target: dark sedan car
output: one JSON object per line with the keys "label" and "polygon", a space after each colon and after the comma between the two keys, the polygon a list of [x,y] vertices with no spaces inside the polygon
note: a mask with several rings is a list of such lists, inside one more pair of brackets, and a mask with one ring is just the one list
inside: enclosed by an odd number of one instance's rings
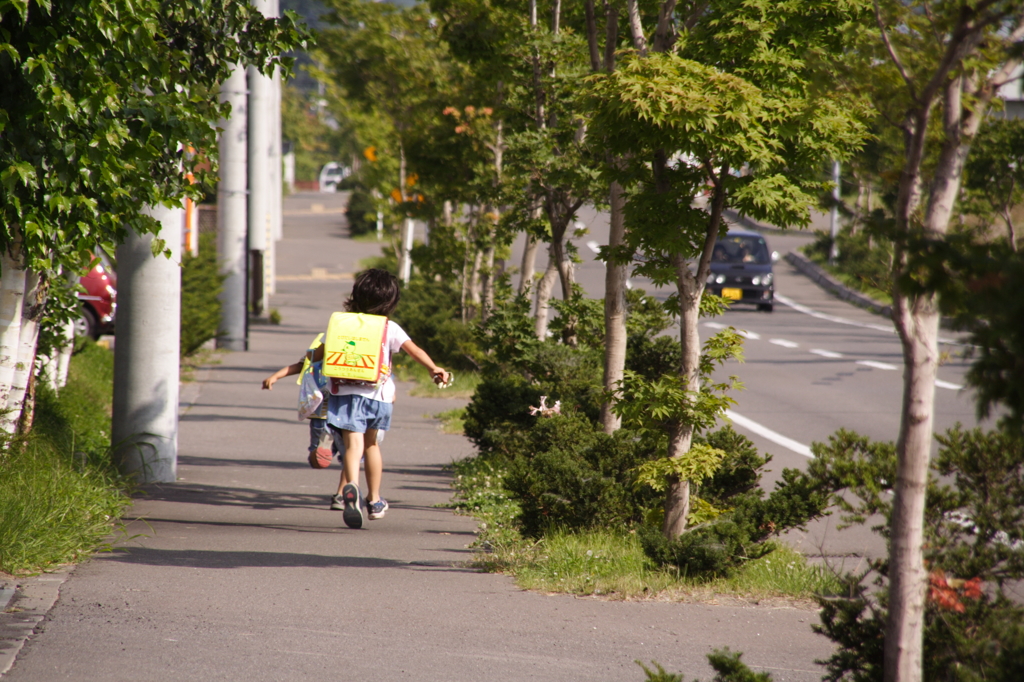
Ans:
{"label": "dark sedan car", "polygon": [[773,311],[774,289],[772,265],[779,255],[770,250],[763,236],[755,232],[736,230],[730,230],[726,236],[717,241],[712,255],[711,272],[707,281],[707,290],[737,303],[757,305],[759,310],[769,312]]}

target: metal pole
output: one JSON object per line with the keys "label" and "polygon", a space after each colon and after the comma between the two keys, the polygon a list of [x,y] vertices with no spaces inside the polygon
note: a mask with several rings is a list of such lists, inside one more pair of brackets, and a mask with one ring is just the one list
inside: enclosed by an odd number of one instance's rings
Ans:
{"label": "metal pole", "polygon": [[176,479],[179,390],[180,312],[180,267],[183,208],[148,207],[145,212],[159,221],[162,227],[158,236],[172,252],[172,258],[151,254],[152,235],[139,236],[132,231],[117,250],[118,276],[118,316],[115,341],[112,443],[114,458],[123,473],[135,476],[139,482],[172,482]]}
{"label": "metal pole", "polygon": [[222,307],[220,329],[222,335],[217,340],[218,347],[234,351],[247,351],[247,138],[247,89],[245,68],[237,65],[231,75],[221,86],[220,100],[230,102],[232,109],[230,117],[219,122],[222,129],[219,146],[220,158],[220,180],[218,186],[218,221],[217,247],[221,273],[226,277],[220,297]]}
{"label": "metal pole", "polygon": [[829,263],[834,264],[839,255],[837,243],[839,228],[838,206],[840,201],[840,163],[835,161],[833,167],[833,178],[834,186],[832,195],[834,200],[830,217],[830,225],[831,245],[829,257]]}

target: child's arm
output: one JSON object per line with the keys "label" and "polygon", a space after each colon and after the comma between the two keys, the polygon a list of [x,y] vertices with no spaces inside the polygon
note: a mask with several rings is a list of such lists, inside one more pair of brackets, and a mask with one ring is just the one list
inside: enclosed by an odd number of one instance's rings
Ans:
{"label": "child's arm", "polygon": [[282,368],[262,381],[262,388],[265,390],[271,390],[273,385],[280,379],[287,376],[298,374],[302,371],[304,361],[300,360],[300,361],[288,366]]}
{"label": "child's arm", "polygon": [[450,374],[436,365],[425,351],[418,347],[412,340],[407,340],[400,348],[412,357],[416,361],[428,369],[434,382],[441,384],[446,384],[450,379]]}

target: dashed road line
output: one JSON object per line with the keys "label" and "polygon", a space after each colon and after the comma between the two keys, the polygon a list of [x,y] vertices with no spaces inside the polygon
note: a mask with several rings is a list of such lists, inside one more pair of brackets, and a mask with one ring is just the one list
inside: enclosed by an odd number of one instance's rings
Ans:
{"label": "dashed road line", "polygon": [[957,384],[936,379],[935,383],[936,387],[947,389],[956,390],[962,390],[965,386]]}
{"label": "dashed road line", "polygon": [[785,436],[731,410],[725,410],[725,416],[739,426],[745,429],[769,440],[798,454],[808,458],[815,458],[809,446],[798,442]]}
{"label": "dashed road line", "polygon": [[891,364],[868,360],[858,360],[856,364],[882,370],[887,370],[894,371],[900,369],[896,366]]}
{"label": "dashed road line", "polygon": [[737,333],[745,338],[752,340],[758,340],[762,337],[758,333],[752,332],[745,330],[737,330]]}
{"label": "dashed road line", "polygon": [[844,357],[841,353],[826,350],[822,349],[810,349],[809,352],[816,355],[830,359],[840,359]]}
{"label": "dashed road line", "polygon": [[781,346],[787,348],[798,348],[799,344],[795,342],[784,339],[770,339],[770,343]]}

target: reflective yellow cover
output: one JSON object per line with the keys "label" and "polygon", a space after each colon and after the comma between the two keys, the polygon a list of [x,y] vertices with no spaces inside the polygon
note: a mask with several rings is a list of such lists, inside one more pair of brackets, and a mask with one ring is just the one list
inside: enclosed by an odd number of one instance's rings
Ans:
{"label": "reflective yellow cover", "polygon": [[388,318],[383,316],[355,313],[338,312],[331,315],[325,339],[323,374],[327,377],[365,382],[372,384],[379,382],[383,362]]}

